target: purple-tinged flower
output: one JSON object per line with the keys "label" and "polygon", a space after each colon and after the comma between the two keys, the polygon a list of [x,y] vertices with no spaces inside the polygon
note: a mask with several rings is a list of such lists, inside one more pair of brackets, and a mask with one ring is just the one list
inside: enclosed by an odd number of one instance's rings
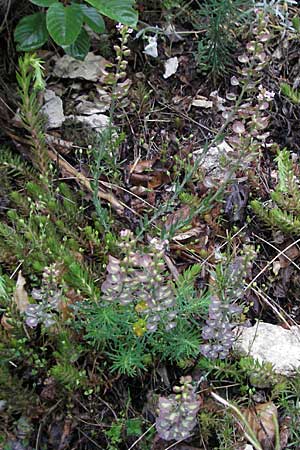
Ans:
{"label": "purple-tinged flower", "polygon": [[158,416],[156,419],[156,428],[160,437],[165,440],[180,440],[185,439],[191,436],[192,431],[197,424],[197,415],[200,408],[200,402],[191,383],[192,381],[191,377],[187,376],[188,377],[181,377],[180,383],[182,385],[173,387],[173,393],[167,397],[159,397],[159,408]]}
{"label": "purple-tinged flower", "polygon": [[244,133],[245,131],[245,127],[243,123],[244,122],[239,121],[235,121],[232,126],[233,131],[238,134],[239,134],[239,135]]}
{"label": "purple-tinged flower", "polygon": [[238,57],[238,61],[244,64],[249,62],[249,57],[245,54],[240,55]]}
{"label": "purple-tinged flower", "polygon": [[239,81],[236,76],[232,76],[230,80],[232,86],[238,86],[240,84]]}

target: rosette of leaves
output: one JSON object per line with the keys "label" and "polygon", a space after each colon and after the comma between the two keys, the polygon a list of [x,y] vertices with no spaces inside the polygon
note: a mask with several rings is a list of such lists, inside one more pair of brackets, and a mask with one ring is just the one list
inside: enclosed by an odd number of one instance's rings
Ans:
{"label": "rosette of leaves", "polygon": [[57,312],[59,311],[62,295],[62,291],[58,287],[58,279],[60,272],[56,264],[54,264],[44,269],[42,284],[41,289],[33,289],[31,293],[32,298],[39,302],[37,303],[28,305],[25,313],[26,319],[26,323],[29,327],[34,328],[39,324],[43,324],[47,328],[53,326],[57,320]]}
{"label": "rosette of leaves", "polygon": [[121,235],[123,239],[122,246],[124,252],[124,256],[121,260],[110,255],[107,270],[107,276],[101,288],[103,293],[102,300],[110,302],[117,302],[121,305],[125,306],[132,305],[137,315],[138,319],[133,326],[134,331],[137,336],[141,336],[147,331],[152,333],[157,330],[159,322],[163,319],[166,324],[165,328],[167,332],[176,326],[176,320],[175,299],[171,285],[165,283],[164,274],[165,266],[162,258],[164,250],[164,244],[156,240],[152,240],[150,244],[151,251],[147,254],[136,250],[136,244],[133,234],[128,230],[124,230]]}
{"label": "rosette of leaves", "polygon": [[90,40],[87,28],[97,33],[103,33],[105,30],[105,25],[102,15],[128,26],[135,27],[137,23],[137,11],[133,8],[134,0],[86,0],[83,2],[72,1],[66,5],[58,0],[30,0],[33,4],[46,9],[24,17],[20,20],[15,30],[14,37],[19,51],[31,51],[40,48],[48,41],[49,37],[58,45],[62,47],[67,54],[78,59],[83,60],[89,51],[90,45]]}
{"label": "rosette of leaves", "polygon": [[188,438],[197,423],[197,414],[200,408],[200,401],[191,382],[192,382],[192,378],[190,376],[180,377],[180,386],[176,386],[173,388],[174,394],[172,394],[167,397],[160,397],[158,403],[159,407],[158,412],[158,416],[156,419],[156,428],[160,437],[165,440],[174,440],[178,441]]}

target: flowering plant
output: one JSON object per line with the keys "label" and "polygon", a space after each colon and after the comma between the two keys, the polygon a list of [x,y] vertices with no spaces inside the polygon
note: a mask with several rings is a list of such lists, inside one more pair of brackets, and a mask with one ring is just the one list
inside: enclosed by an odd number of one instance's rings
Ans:
{"label": "flowering plant", "polygon": [[182,440],[188,438],[197,423],[197,416],[200,406],[200,400],[195,392],[195,388],[192,384],[192,379],[190,376],[180,377],[180,386],[176,386],[172,389],[174,393],[166,397],[160,397],[159,400],[158,416],[156,419],[156,428],[159,436],[165,440]]}

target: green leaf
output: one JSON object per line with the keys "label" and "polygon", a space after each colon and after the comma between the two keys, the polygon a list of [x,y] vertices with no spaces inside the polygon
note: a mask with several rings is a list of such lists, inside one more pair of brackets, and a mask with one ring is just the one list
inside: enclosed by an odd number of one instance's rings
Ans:
{"label": "green leaf", "polygon": [[48,39],[48,33],[46,25],[46,18],[45,13],[39,12],[32,15],[27,16],[21,19],[18,24],[15,30],[14,35],[15,40],[17,44],[17,50],[22,51],[29,51],[34,50],[41,47]]}
{"label": "green leaf", "polygon": [[35,5],[43,7],[49,7],[51,4],[56,3],[57,3],[57,0],[31,0],[29,1]]}
{"label": "green leaf", "polygon": [[136,27],[138,18],[138,12],[133,8],[134,0],[84,0],[88,3],[94,7],[102,14],[116,21],[121,23],[132,27]]}
{"label": "green leaf", "polygon": [[83,14],[79,5],[75,4],[66,7],[61,3],[53,3],[49,8],[47,12],[47,27],[50,35],[57,44],[61,46],[65,46],[70,45],[74,43],[80,33],[82,27],[83,19]]}
{"label": "green leaf", "polygon": [[83,21],[94,31],[98,33],[102,33],[105,32],[105,24],[103,19],[101,15],[96,9],[83,4],[81,4],[80,7],[83,14]]}
{"label": "green leaf", "polygon": [[84,60],[89,50],[90,46],[90,39],[88,34],[84,28],[82,28],[80,33],[75,42],[69,46],[62,46],[62,47],[66,53],[76,59],[80,60]]}
{"label": "green leaf", "polygon": [[300,31],[300,20],[299,16],[294,16],[292,19],[292,24],[295,30],[299,33]]}

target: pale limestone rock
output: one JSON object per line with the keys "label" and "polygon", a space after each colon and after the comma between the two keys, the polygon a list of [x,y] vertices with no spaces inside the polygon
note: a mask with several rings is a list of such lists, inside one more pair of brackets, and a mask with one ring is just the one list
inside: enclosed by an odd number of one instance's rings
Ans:
{"label": "pale limestone rock", "polygon": [[44,98],[45,102],[44,106],[41,108],[41,112],[47,117],[46,129],[51,129],[58,128],[61,126],[65,119],[63,108],[63,103],[60,97],[57,96],[54,91],[47,89],[44,94]]}
{"label": "pale limestone rock", "polygon": [[91,81],[97,81],[105,72],[106,64],[109,62],[101,56],[93,54],[92,52],[89,52],[84,61],[77,60],[68,55],[64,55],[62,58],[58,59],[55,65],[53,72],[54,75],[60,78],[69,78],[73,79],[78,78],[82,78]]}
{"label": "pale limestone rock", "polygon": [[268,362],[273,364],[275,372],[284,375],[292,375],[295,370],[300,368],[300,327],[293,326],[289,329],[285,329],[280,326],[262,322],[258,322],[257,324],[249,328],[243,327],[236,328],[237,338],[234,348],[237,352],[246,355],[251,356],[261,362]]}
{"label": "pale limestone rock", "polygon": [[84,115],[77,116],[71,115],[66,117],[66,119],[70,119],[75,120],[79,122],[85,123],[91,127],[93,129],[99,132],[103,131],[103,129],[108,128],[110,124],[110,118],[107,116],[103,114],[90,114],[92,115],[82,116]]}

